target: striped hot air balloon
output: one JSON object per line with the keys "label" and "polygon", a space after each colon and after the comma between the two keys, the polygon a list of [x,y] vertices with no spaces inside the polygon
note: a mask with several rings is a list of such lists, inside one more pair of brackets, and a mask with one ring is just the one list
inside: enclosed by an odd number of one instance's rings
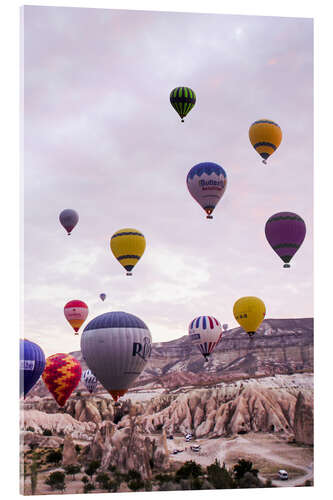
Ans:
{"label": "striped hot air balloon", "polygon": [[70,300],[64,307],[64,314],[67,320],[75,331],[75,335],[78,335],[78,332],[81,326],[87,318],[89,310],[87,304],[80,300]]}
{"label": "striped hot air balloon", "polygon": [[45,367],[45,356],[43,351],[37,344],[26,339],[20,339],[20,394],[24,393],[24,398],[37,382],[42,374]]}
{"label": "striped hot air balloon", "polygon": [[203,162],[192,167],[188,173],[187,178],[187,186],[189,191],[192,196],[207,213],[207,219],[211,219],[214,217],[211,214],[222,197],[225,191],[227,184],[227,175],[223,168],[218,164],[211,162]]}
{"label": "striped hot air balloon", "polygon": [[267,221],[265,227],[265,233],[267,240],[272,248],[281,259],[285,263],[283,267],[288,269],[290,266],[290,261],[300,247],[304,240],[306,233],[306,226],[304,221],[300,216],[295,213],[289,212],[282,212],[272,215]]}
{"label": "striped hot air balloon", "polygon": [[263,163],[265,163],[269,156],[273,154],[279,146],[281,142],[282,138],[282,132],[280,126],[272,120],[265,119],[261,119],[256,121],[250,126],[249,131],[249,135],[250,141],[252,145],[257,152],[263,159]]}
{"label": "striped hot air balloon", "polygon": [[44,383],[60,407],[63,407],[73,391],[77,386],[81,378],[82,372],[81,366],[78,360],[69,354],[62,353],[58,353],[51,356],[46,359],[46,365],[42,376]]}
{"label": "striped hot air balloon", "polygon": [[189,330],[188,332],[191,340],[193,344],[197,345],[204,358],[208,363],[208,358],[222,338],[222,327],[219,321],[215,317],[209,316],[200,316],[193,319],[189,326]]}
{"label": "striped hot air balloon", "polygon": [[171,104],[176,111],[179,115],[182,122],[184,122],[184,118],[194,106],[196,102],[196,97],[195,93],[191,88],[187,87],[177,87],[172,90],[170,94],[170,100]]}
{"label": "striped hot air balloon", "polygon": [[83,357],[88,366],[115,401],[126,393],[128,389],[145,367],[151,353],[151,334],[146,324],[135,315],[120,311],[115,311],[102,314],[90,321],[83,331],[81,338],[81,349]]}
{"label": "striped hot air balloon", "polygon": [[139,260],[145,251],[146,243],[144,235],[139,230],[131,228],[124,228],[115,232],[111,238],[110,245],[111,250],[115,257],[127,272],[126,274],[130,276],[132,270]]}
{"label": "striped hot air balloon", "polygon": [[83,372],[82,379],[86,387],[90,393],[91,394],[95,391],[97,387],[98,381],[94,374],[92,373],[90,369],[88,369]]}

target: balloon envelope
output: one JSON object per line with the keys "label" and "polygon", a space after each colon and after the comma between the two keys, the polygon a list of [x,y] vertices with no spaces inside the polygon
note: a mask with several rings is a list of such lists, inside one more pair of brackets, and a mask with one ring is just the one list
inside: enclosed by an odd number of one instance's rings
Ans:
{"label": "balloon envelope", "polygon": [[138,262],[145,251],[146,243],[144,235],[136,229],[132,228],[124,228],[115,232],[111,238],[110,245],[111,250],[115,257],[126,270],[128,275],[130,275],[133,268]]}
{"label": "balloon envelope", "polygon": [[67,303],[64,307],[64,314],[67,320],[75,331],[75,334],[78,334],[79,329],[87,317],[89,312],[88,307],[83,301],[77,300],[72,300]]}
{"label": "balloon envelope", "polygon": [[222,328],[220,322],[215,318],[211,316],[200,316],[193,319],[189,326],[189,330],[188,332],[191,340],[193,344],[197,345],[200,351],[208,362],[208,357],[213,351],[221,339],[222,335]]}
{"label": "balloon envelope", "polygon": [[297,214],[290,212],[281,212],[275,214],[268,219],[265,226],[265,234],[268,242],[273,249],[285,264],[284,267],[290,267],[289,263],[292,258],[300,247],[306,235],[306,226],[304,220]]}
{"label": "balloon envelope", "polygon": [[88,369],[84,371],[82,377],[84,383],[89,392],[91,393],[95,392],[95,391],[97,387],[98,381],[94,374],[92,373],[90,369]]}
{"label": "balloon envelope", "polygon": [[24,398],[37,382],[42,374],[44,370],[45,366],[45,356],[43,351],[37,344],[26,339],[20,339],[20,395],[24,394]]}
{"label": "balloon envelope", "polygon": [[218,164],[210,162],[203,162],[205,163],[200,163],[192,167],[187,176],[187,186],[189,191],[192,196],[207,213],[207,218],[212,218],[211,214],[222,197],[225,191],[227,183],[227,175],[223,168]]}
{"label": "balloon envelope", "polygon": [[234,305],[233,310],[234,316],[237,321],[244,330],[251,336],[255,333],[257,329],[265,317],[266,311],[265,305],[263,301],[256,297],[251,296],[247,297],[243,297],[237,300]]}
{"label": "balloon envelope", "polygon": [[188,87],[177,87],[172,90],[170,94],[170,100],[171,104],[176,111],[180,117],[182,122],[184,122],[183,118],[185,117],[194,106],[196,102],[196,96],[194,91]]}
{"label": "balloon envelope", "polygon": [[78,384],[81,378],[82,372],[81,366],[78,360],[69,354],[61,353],[57,353],[47,358],[45,369],[42,376],[44,382],[50,392],[58,404],[58,405],[62,407]]}
{"label": "balloon envelope", "polygon": [[228,324],[223,324],[222,327],[223,325],[223,330],[225,330],[225,332],[228,328]]}
{"label": "balloon envelope", "polygon": [[264,160],[264,164],[269,156],[274,153],[280,144],[282,139],[282,132],[280,126],[276,123],[271,120],[265,119],[261,119],[256,121],[250,126],[249,131],[249,136],[251,144],[258,153]]}
{"label": "balloon envelope", "polygon": [[103,302],[106,298],[106,294],[105,293],[101,293],[100,296],[100,297]]}
{"label": "balloon envelope", "polygon": [[140,374],[146,365],[151,353],[151,334],[146,324],[139,318],[129,313],[116,311],[105,313],[91,320],[85,328],[81,337],[81,349],[83,357],[89,367],[104,387],[112,396],[115,401],[121,396],[125,394],[130,386]]}
{"label": "balloon envelope", "polygon": [[61,224],[66,230],[69,236],[71,232],[78,222],[79,218],[78,214],[75,210],[71,209],[65,209],[60,213],[59,218]]}

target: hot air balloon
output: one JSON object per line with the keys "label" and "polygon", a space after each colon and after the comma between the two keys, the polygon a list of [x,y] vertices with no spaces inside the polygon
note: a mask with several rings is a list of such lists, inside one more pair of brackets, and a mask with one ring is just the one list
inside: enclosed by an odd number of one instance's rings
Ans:
{"label": "hot air balloon", "polygon": [[263,163],[266,164],[266,161],[271,154],[273,154],[280,144],[282,139],[282,132],[280,126],[276,123],[270,120],[266,119],[261,119],[256,121],[250,126],[249,131],[249,136],[251,144],[263,159]]}
{"label": "hot air balloon", "polygon": [[251,297],[243,297],[237,300],[234,305],[233,310],[234,316],[237,321],[243,329],[247,332],[250,337],[252,337],[263,320],[266,314],[266,310],[264,302],[260,298],[249,296]]}
{"label": "hot air balloon", "polygon": [[188,332],[192,343],[196,345],[204,357],[206,362],[208,362],[208,358],[215,348],[221,339],[222,335],[222,328],[220,323],[215,317],[209,316],[199,316],[192,320],[189,326],[189,330]]}
{"label": "hot air balloon", "polygon": [[213,218],[211,214],[222,197],[226,188],[227,182],[227,177],[226,173],[222,167],[215,163],[209,162],[203,162],[205,163],[200,163],[192,167],[187,176],[187,186],[189,191],[192,196],[207,213],[207,219],[211,219]]}
{"label": "hot air balloon", "polygon": [[180,117],[182,122],[184,122],[184,118],[194,106],[196,102],[196,96],[194,91],[188,87],[177,87],[171,91],[170,96],[170,100],[171,104],[176,111]]}
{"label": "hot air balloon", "polygon": [[78,360],[69,354],[62,353],[58,353],[51,356],[46,359],[46,365],[42,377],[45,384],[59,406],[63,407],[73,391],[77,386],[81,378],[82,372],[81,366]]}
{"label": "hot air balloon", "polygon": [[103,302],[106,298],[106,294],[105,293],[101,293],[100,296],[100,298]]}
{"label": "hot air balloon", "polygon": [[64,314],[66,318],[75,331],[75,335],[79,335],[78,334],[79,329],[87,317],[89,312],[88,307],[83,301],[77,300],[70,300],[64,307]]}
{"label": "hot air balloon", "polygon": [[24,398],[37,382],[42,374],[45,367],[45,356],[43,351],[37,344],[26,339],[20,339],[20,395],[24,394]]}
{"label": "hot air balloon", "polygon": [[82,377],[84,383],[86,387],[90,393],[91,395],[94,391],[95,392],[98,382],[97,378],[95,376],[91,371],[92,370],[88,369],[84,371]]}
{"label": "hot air balloon", "polygon": [[151,334],[145,323],[139,318],[129,313],[116,311],[105,313],[92,319],[85,328],[81,337],[81,349],[83,357],[88,366],[115,401],[126,393],[129,388],[145,367],[151,353]]}
{"label": "hot air balloon", "polygon": [[59,218],[61,224],[66,230],[68,235],[70,235],[72,230],[77,224],[79,219],[79,215],[78,214],[75,210],[71,209],[65,209],[60,213]]}
{"label": "hot air balloon", "polygon": [[138,230],[131,228],[125,228],[119,230],[112,235],[110,242],[111,250],[115,257],[126,270],[128,276],[132,275],[131,271],[143,254],[146,246],[145,236]]}
{"label": "hot air balloon", "polygon": [[228,324],[223,324],[222,326],[224,331],[228,330]]}
{"label": "hot air balloon", "polygon": [[306,235],[306,226],[304,220],[297,214],[290,212],[281,212],[271,216],[267,221],[265,227],[265,235],[270,245],[284,263],[284,268],[289,268],[290,266],[289,262],[300,247]]}

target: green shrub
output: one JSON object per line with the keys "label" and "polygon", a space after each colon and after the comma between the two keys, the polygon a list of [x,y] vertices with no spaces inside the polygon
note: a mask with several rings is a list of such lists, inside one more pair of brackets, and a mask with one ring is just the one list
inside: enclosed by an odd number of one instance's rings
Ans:
{"label": "green shrub", "polygon": [[81,469],[81,467],[77,465],[68,465],[65,467],[65,471],[67,475],[72,475],[72,479],[75,480],[75,474],[79,473]]}
{"label": "green shrub", "polygon": [[35,432],[35,430],[32,426],[28,426],[26,429],[26,431],[33,432]]}
{"label": "green shrub", "polygon": [[61,451],[51,450],[46,457],[47,464],[48,463],[58,464],[62,459],[63,455]]}
{"label": "green shrub", "polygon": [[92,478],[95,473],[100,466],[100,461],[96,461],[97,460],[90,462],[90,463],[85,469],[85,473]]}
{"label": "green shrub", "polygon": [[145,485],[142,479],[133,479],[128,482],[128,487],[133,491],[137,491],[140,489],[144,488]]}
{"label": "green shrub", "polygon": [[225,467],[225,465],[221,466],[217,458],[214,463],[207,467],[207,477],[209,482],[217,489],[229,489],[235,487],[233,479],[231,475]]}
{"label": "green shrub", "polygon": [[187,461],[183,464],[181,468],[177,470],[176,475],[176,480],[185,479],[187,479],[191,477],[194,478],[204,474],[202,470],[201,465],[191,460],[192,461]]}
{"label": "green shrub", "polygon": [[44,429],[42,434],[45,436],[52,436],[52,434],[51,430],[48,429]]}
{"label": "green shrub", "polygon": [[65,475],[63,472],[59,471],[54,471],[56,472],[51,473],[45,481],[45,485],[46,484],[50,486],[52,490],[59,490],[63,491],[66,487],[65,482]]}
{"label": "green shrub", "polygon": [[85,484],[83,490],[84,493],[88,493],[93,490],[95,489],[95,488],[94,484],[88,482],[88,483]]}

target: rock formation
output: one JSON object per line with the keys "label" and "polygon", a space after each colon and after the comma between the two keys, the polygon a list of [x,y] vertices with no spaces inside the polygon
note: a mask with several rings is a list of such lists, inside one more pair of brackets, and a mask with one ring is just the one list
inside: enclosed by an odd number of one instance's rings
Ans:
{"label": "rock formation", "polygon": [[297,398],[295,410],[295,419],[294,424],[295,440],[296,442],[311,445],[313,445],[314,434],[313,411],[313,404],[312,400],[306,401],[304,394],[300,392]]}
{"label": "rock formation", "polygon": [[63,455],[62,464],[63,466],[70,465],[76,465],[78,462],[77,458],[77,454],[73,440],[72,436],[70,434],[66,434],[63,444]]}

